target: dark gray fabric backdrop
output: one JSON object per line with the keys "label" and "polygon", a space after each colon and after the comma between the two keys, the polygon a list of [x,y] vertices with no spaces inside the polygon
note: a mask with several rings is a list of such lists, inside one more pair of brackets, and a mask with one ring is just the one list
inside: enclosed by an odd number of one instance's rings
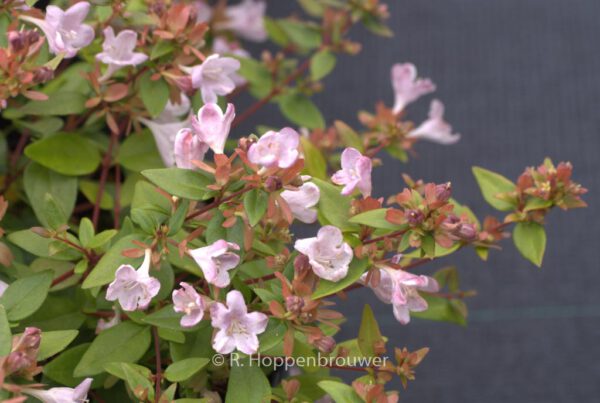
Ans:
{"label": "dark gray fabric backdrop", "polygon": [[[574,163],[576,179],[591,189],[586,198],[591,207],[565,213],[557,211],[548,218],[548,247],[543,269],[537,269],[518,256],[510,240],[504,243],[504,251],[491,254],[488,264],[480,261],[470,249],[455,255],[437,265],[455,264],[460,270],[463,288],[476,288],[480,294],[469,301],[471,319],[467,328],[415,320],[406,327],[395,322],[390,307],[377,302],[368,290],[357,291],[352,297],[372,303],[385,334],[396,344],[414,349],[429,345],[431,353],[417,371],[417,378],[401,396],[403,401],[438,402],[600,402],[600,296],[597,289],[600,278],[600,224],[598,214],[600,123],[600,49],[599,0],[389,0],[390,24],[397,36],[385,40],[360,31],[354,36],[365,44],[361,55],[341,59],[335,73],[325,80],[326,91],[315,98],[330,123],[335,117],[356,125],[355,112],[362,108],[371,109],[379,98],[392,103],[388,69],[395,62],[414,61],[423,76],[430,77],[438,84],[437,96],[446,104],[447,118],[464,137],[458,144],[447,147],[423,143],[417,145],[418,157],[405,166],[386,158],[384,167],[374,170],[375,196],[387,196],[402,188],[401,172],[430,181],[452,181],[455,197],[469,205],[479,216],[492,212],[481,197],[470,170],[472,165],[481,165],[514,179],[527,165],[538,165],[545,156]],[[360,313],[353,300],[340,304],[348,318],[339,340],[356,336]],[[267,108],[253,121],[276,126],[285,123],[274,108]],[[408,108],[409,116],[418,122],[425,117],[430,98]],[[287,16],[295,2],[268,1],[271,12]]]}

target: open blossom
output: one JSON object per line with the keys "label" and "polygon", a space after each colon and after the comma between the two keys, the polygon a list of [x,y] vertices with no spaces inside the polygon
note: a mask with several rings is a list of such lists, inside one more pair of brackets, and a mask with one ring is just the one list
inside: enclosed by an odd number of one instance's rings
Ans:
{"label": "open blossom", "polygon": [[330,179],[336,184],[345,186],[340,193],[344,195],[350,195],[357,187],[364,197],[370,196],[372,187],[371,180],[372,163],[370,158],[362,155],[358,150],[348,147],[343,152],[341,156],[341,170],[337,171]]}
{"label": "open blossom", "polygon": [[117,270],[115,274],[115,279],[110,284],[107,290],[106,297],[107,301],[113,301],[118,300],[123,310],[128,311],[143,310],[148,306],[152,298],[156,296],[160,289],[160,282],[155,278],[150,276],[149,273],[151,258],[151,249],[146,249],[143,263],[137,270],[130,265],[121,265]]}
{"label": "open blossom", "polygon": [[248,152],[248,159],[254,164],[258,164],[268,168],[276,166],[280,168],[288,168],[294,164],[298,157],[299,136],[296,131],[287,127],[278,132],[272,131],[268,131],[254,144],[252,144]]}
{"label": "open blossom", "polygon": [[210,245],[192,250],[189,253],[202,270],[205,277],[206,281],[220,288],[224,288],[230,284],[230,280],[228,271],[236,267],[239,263],[240,257],[230,250],[240,250],[239,245],[223,240],[219,240]]}
{"label": "open blossom", "polygon": [[211,318],[213,327],[220,330],[215,334],[212,344],[213,348],[219,353],[224,354],[230,353],[235,349],[250,355],[256,353],[259,347],[259,343],[257,335],[263,333],[267,327],[268,318],[265,314],[258,312],[254,312],[248,313],[246,304],[241,293],[235,289],[227,293],[226,300],[227,306],[219,302],[215,302],[210,309]]}
{"label": "open blossom", "polygon": [[336,282],[344,278],[347,274],[350,263],[353,257],[353,251],[349,244],[344,242],[341,230],[334,226],[327,225],[321,228],[318,232],[317,237],[312,238],[300,239],[295,242],[294,248],[309,258],[309,262],[315,274],[320,277],[327,280]]}
{"label": "open blossom", "polygon": [[265,1],[259,0],[242,0],[239,4],[227,7],[225,13],[227,20],[226,22],[219,24],[218,28],[231,30],[239,36],[250,41],[261,42],[268,38],[264,23],[264,18],[266,9],[266,5]]}
{"label": "open blossom", "polygon": [[90,9],[90,4],[84,1],[75,4],[65,11],[56,6],[51,5],[46,8],[46,15],[44,20],[26,16],[21,17],[23,20],[28,21],[38,26],[44,33],[47,39],[50,51],[55,54],[64,53],[64,58],[71,58],[75,56],[80,49],[89,45],[94,38],[94,31],[92,27],[83,23]]}
{"label": "open blossom", "polygon": [[226,57],[222,57],[217,54],[213,54],[204,60],[202,64],[184,70],[190,73],[191,79],[192,87],[201,91],[202,97],[204,103],[216,103],[219,95],[223,96],[228,94],[234,90],[236,86],[235,81],[238,76],[236,72],[240,67],[240,62],[234,58]]}
{"label": "open blossom", "polygon": [[294,217],[304,223],[314,223],[317,218],[317,212],[314,206],[316,206],[320,198],[320,189],[313,183],[307,182],[296,190],[286,190],[281,193],[281,197],[286,201]]}
{"label": "open blossom", "polygon": [[192,126],[196,134],[202,142],[207,144],[216,154],[223,154],[225,145],[230,130],[231,125],[235,117],[235,109],[233,104],[228,103],[225,114],[216,103],[207,103],[199,110],[197,116],[192,119]]}
{"label": "open blossom", "polygon": [[57,387],[47,390],[43,390],[28,388],[24,388],[23,392],[36,398],[45,403],[83,403],[88,402],[87,395],[93,380],[92,378],[86,378],[76,388],[61,387]]}
{"label": "open blossom", "polygon": [[393,113],[398,113],[404,109],[409,103],[413,102],[423,95],[433,92],[436,88],[434,83],[429,79],[418,79],[416,67],[410,63],[406,63],[402,64],[395,64],[391,70],[391,80],[395,95],[395,102],[393,108]]}
{"label": "open blossom", "polygon": [[177,167],[187,169],[194,169],[195,167],[192,161],[197,160],[203,160],[205,154],[208,149],[208,145],[200,140],[200,139],[190,128],[180,129],[175,138],[174,150],[175,162]]}
{"label": "open blossom", "polygon": [[185,282],[181,282],[180,285],[182,288],[173,291],[172,296],[175,311],[186,314],[181,318],[180,323],[182,327],[193,327],[201,321],[204,315],[205,305],[202,298],[192,286]]}
{"label": "open blossom", "polygon": [[444,106],[442,102],[438,100],[433,100],[430,107],[429,118],[416,128],[407,134],[409,138],[423,139],[442,144],[447,145],[455,143],[460,139],[460,134],[452,133],[452,127],[444,119]]}
{"label": "open blossom", "polygon": [[[422,275],[417,275],[401,270],[384,267],[380,271],[380,279],[378,284],[375,288],[369,284],[378,298],[384,303],[393,305],[393,312],[395,317],[400,323],[405,324],[409,323],[410,319],[410,311],[419,312],[427,310],[428,306],[427,302],[419,295],[418,291],[433,292],[439,291],[439,286],[437,282],[434,278]],[[367,274],[364,274],[360,280],[364,282]]]}
{"label": "open blossom", "polygon": [[107,78],[120,68],[126,66],[134,66],[145,62],[149,57],[143,53],[134,52],[137,40],[137,32],[130,30],[123,30],[115,37],[113,28],[109,26],[104,31],[105,38],[102,45],[103,51],[95,56],[96,58],[109,67],[103,78]]}
{"label": "open blossom", "polygon": [[170,167],[175,166],[174,146],[177,133],[182,129],[187,128],[190,124],[190,120],[186,119],[182,120],[182,117],[187,115],[190,110],[190,100],[183,94],[181,94],[181,102],[178,104],[173,103],[169,100],[163,112],[155,119],[151,119],[139,118],[139,120],[149,128],[152,133],[158,149],[165,166]]}

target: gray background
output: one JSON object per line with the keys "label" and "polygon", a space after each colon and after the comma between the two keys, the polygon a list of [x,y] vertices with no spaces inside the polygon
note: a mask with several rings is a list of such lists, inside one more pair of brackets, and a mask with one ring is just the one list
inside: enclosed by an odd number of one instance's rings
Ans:
{"label": "gray background", "polygon": [[[360,315],[354,298],[373,303],[383,332],[391,339],[389,343],[414,349],[429,345],[431,353],[417,371],[417,378],[401,395],[401,401],[444,402],[599,402],[600,348],[599,242],[600,226],[596,216],[600,185],[598,156],[600,128],[600,80],[596,77],[600,71],[600,1],[593,0],[388,0],[395,39],[382,39],[357,30],[355,37],[365,45],[360,55],[341,59],[334,74],[325,80],[325,92],[315,98],[330,123],[337,118],[357,126],[355,112],[362,108],[372,110],[375,102],[381,99],[391,106],[393,97],[389,82],[389,68],[396,62],[414,61],[422,76],[433,78],[439,88],[435,95],[446,104],[447,119],[464,138],[452,147],[420,142],[416,147],[419,157],[404,165],[385,157],[383,167],[374,170],[375,196],[387,196],[402,189],[401,172],[430,181],[452,181],[455,198],[471,206],[480,217],[493,211],[483,200],[469,168],[478,164],[514,179],[527,165],[537,165],[548,155],[556,161],[569,160],[575,165],[574,178],[592,190],[585,197],[591,207],[568,212],[554,211],[548,219],[548,246],[543,269],[537,269],[520,257],[509,240],[504,242],[504,251],[492,253],[488,263],[481,262],[470,249],[445,259],[437,267],[453,264],[459,268],[464,289],[476,288],[480,294],[468,301],[471,315],[468,327],[416,320],[404,327],[394,320],[390,307],[376,301],[369,290],[353,291],[350,301],[339,304],[349,318],[338,340],[356,336]],[[419,123],[425,116],[431,96],[408,108],[409,117]],[[284,124],[274,107],[263,110],[253,123]],[[294,8],[293,1],[269,1],[269,14],[286,15]],[[436,268],[433,264],[422,271],[429,272]]]}

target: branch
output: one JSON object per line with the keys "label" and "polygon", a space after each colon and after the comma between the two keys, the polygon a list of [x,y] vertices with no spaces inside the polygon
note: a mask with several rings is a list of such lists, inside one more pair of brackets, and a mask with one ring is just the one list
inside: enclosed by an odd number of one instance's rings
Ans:
{"label": "branch", "polygon": [[109,170],[111,165],[112,153],[120,133],[112,131],[107,151],[104,156],[102,163],[102,167],[98,190],[96,196],[92,217],[92,222],[95,230],[99,229],[98,228],[98,224],[100,212],[100,206],[102,198],[104,193]]}
{"label": "branch", "polygon": [[152,331],[154,342],[154,347],[156,359],[156,366],[155,389],[155,402],[158,403],[160,399],[161,393],[161,388],[160,384],[162,379],[162,366],[160,350],[160,341],[157,328],[153,326]]}
{"label": "branch", "polygon": [[210,203],[199,210],[193,212],[188,215],[185,220],[190,220],[207,212],[214,208],[218,207],[220,205],[230,201],[238,196],[247,192],[255,188],[251,186],[251,187],[244,188],[222,199],[218,199]]}

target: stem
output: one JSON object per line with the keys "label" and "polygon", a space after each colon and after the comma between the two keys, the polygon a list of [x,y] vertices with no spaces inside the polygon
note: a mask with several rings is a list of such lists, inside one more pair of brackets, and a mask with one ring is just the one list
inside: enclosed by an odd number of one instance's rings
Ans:
{"label": "stem", "polygon": [[252,187],[244,188],[222,199],[218,199],[210,203],[199,210],[195,211],[191,213],[186,217],[186,221],[194,218],[203,214],[220,205],[230,201],[238,196],[247,192],[255,188],[251,186]]}
{"label": "stem", "polygon": [[98,191],[96,195],[92,217],[92,222],[95,230],[97,231],[100,212],[100,205],[104,192],[109,170],[111,165],[112,153],[119,136],[119,133],[113,131],[111,134],[110,140],[106,154],[104,156],[102,163],[102,167]]}
{"label": "stem", "polygon": [[65,281],[74,275],[74,269],[72,269],[64,273],[52,281],[51,286],[52,287],[56,286],[56,285],[61,283],[61,282]]}
{"label": "stem", "polygon": [[160,350],[160,341],[157,328],[153,326],[152,331],[154,342],[154,347],[156,359],[156,367],[155,390],[155,402],[158,403],[160,399],[161,393],[161,388],[160,384],[162,379],[162,366]]}
{"label": "stem", "polygon": [[[9,162],[9,167],[12,171],[16,168],[17,164],[30,137],[29,131],[24,131],[21,135],[13,153],[11,154]],[[13,174],[9,173],[6,177],[4,183],[0,191],[0,195],[4,195],[14,181],[16,179],[24,172],[24,167]]]}
{"label": "stem", "polygon": [[257,283],[263,281],[274,279],[276,277],[274,273],[272,273],[261,277],[249,279],[244,282],[247,284],[252,284]]}
{"label": "stem", "polygon": [[280,85],[276,86],[264,97],[253,104],[241,114],[234,119],[231,126],[232,128],[236,127],[267,104],[286,87],[293,81],[301,76],[310,66],[310,59],[307,59],[286,78]]}
{"label": "stem", "polygon": [[114,209],[114,228],[119,230],[120,224],[120,211],[121,207],[120,203],[121,183],[121,169],[119,164],[116,164],[115,169],[115,186]]}
{"label": "stem", "polygon": [[394,237],[402,235],[408,230],[406,229],[402,230],[401,230],[393,232],[389,234],[370,239],[363,242],[363,245],[378,242],[384,240],[388,238]]}

